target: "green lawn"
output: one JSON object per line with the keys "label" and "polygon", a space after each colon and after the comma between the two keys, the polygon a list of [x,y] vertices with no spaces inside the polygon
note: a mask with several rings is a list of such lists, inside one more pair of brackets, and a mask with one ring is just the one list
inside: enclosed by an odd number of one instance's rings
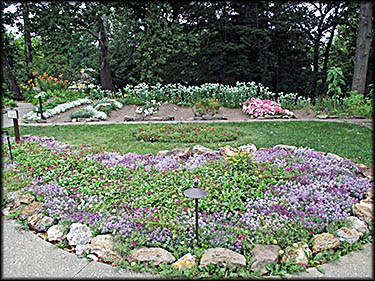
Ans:
{"label": "green lawn", "polygon": [[[147,126],[144,124],[111,124],[101,125],[97,124],[53,126],[20,126],[20,135],[52,136],[56,139],[74,145],[92,145],[104,146],[107,151],[130,152],[136,152],[140,154],[150,153],[155,154],[160,150],[167,150],[183,146],[193,147],[194,145],[199,144],[214,149],[228,144],[235,147],[250,143],[255,144],[258,149],[261,147],[272,147],[277,144],[291,145],[309,147],[319,151],[330,152],[351,159],[359,158],[354,162],[364,164],[368,166],[373,166],[372,158],[373,148],[372,130],[364,126],[353,124],[330,122],[306,121],[290,121],[282,122],[212,123],[213,127],[238,127],[243,136],[235,141],[223,143],[151,143],[139,141],[131,136],[129,130],[136,127]],[[10,134],[14,136],[14,132],[11,127]],[[168,126],[171,124],[159,124],[162,126]]]}

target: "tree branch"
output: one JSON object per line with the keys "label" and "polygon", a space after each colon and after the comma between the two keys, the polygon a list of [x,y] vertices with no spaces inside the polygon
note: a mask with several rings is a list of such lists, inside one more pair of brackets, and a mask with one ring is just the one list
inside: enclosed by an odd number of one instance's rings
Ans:
{"label": "tree branch", "polygon": [[100,40],[99,36],[94,33],[90,30],[85,28],[79,28],[77,29],[76,27],[75,31],[85,31],[89,33],[96,39],[99,41]]}

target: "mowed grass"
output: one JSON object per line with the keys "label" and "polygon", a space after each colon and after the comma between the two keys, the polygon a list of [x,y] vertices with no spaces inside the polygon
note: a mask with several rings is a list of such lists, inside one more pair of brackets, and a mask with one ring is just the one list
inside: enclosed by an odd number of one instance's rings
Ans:
{"label": "mowed grass", "polygon": [[[334,153],[343,157],[354,160],[355,163],[361,163],[369,166],[373,166],[373,131],[369,128],[364,126],[353,124],[333,122],[311,121],[296,121],[280,122],[277,121],[273,122],[256,122],[210,123],[214,128],[225,127],[237,127],[242,136],[235,141],[216,143],[152,143],[140,141],[131,136],[130,129],[134,128],[147,126],[147,124],[96,124],[53,126],[20,126],[20,135],[48,136],[73,145],[92,145],[104,147],[106,151],[115,151],[124,153],[133,152],[141,154],[151,153],[154,154],[161,150],[168,150],[179,147],[192,147],[197,144],[203,145],[213,149],[217,149],[222,146],[229,145],[236,147],[250,143],[255,144],[258,149],[262,147],[272,147],[277,144],[292,145],[312,148],[319,151]],[[160,126],[171,126],[171,124],[163,123],[159,123]],[[10,135],[14,137],[14,129],[10,128]]]}

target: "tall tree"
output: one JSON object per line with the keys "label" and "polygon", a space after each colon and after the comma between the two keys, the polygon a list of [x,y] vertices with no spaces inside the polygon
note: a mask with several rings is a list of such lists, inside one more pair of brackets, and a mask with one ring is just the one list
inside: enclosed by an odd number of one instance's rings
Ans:
{"label": "tall tree", "polygon": [[32,53],[31,31],[31,29],[29,15],[29,7],[30,3],[26,2],[22,2],[24,3],[21,3],[22,16],[24,24],[23,28],[23,32],[25,43],[25,51],[26,71],[29,79],[30,79],[34,78],[31,72],[31,65],[33,60]]}
{"label": "tall tree", "polygon": [[102,14],[104,15],[99,16],[97,20],[97,27],[99,36],[99,52],[100,76],[102,88],[104,90],[114,90],[111,73],[109,61],[108,40],[108,19],[106,14]]}
{"label": "tall tree", "polygon": [[367,73],[368,63],[371,41],[372,20],[373,12],[373,1],[362,1],[360,5],[360,17],[358,33],[357,38],[357,45],[355,58],[354,63],[354,72],[352,84],[352,90],[360,94],[364,94],[365,92]]}

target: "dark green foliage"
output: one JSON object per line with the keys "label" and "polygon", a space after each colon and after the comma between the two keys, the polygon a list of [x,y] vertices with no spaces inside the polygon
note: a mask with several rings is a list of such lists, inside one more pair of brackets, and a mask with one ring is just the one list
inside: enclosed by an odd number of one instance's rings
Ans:
{"label": "dark green foliage", "polygon": [[[273,92],[296,93],[306,97],[315,97],[324,95],[327,90],[326,79],[327,71],[331,66],[340,67],[343,71],[346,87],[343,91],[344,96],[348,92],[353,73],[359,7],[359,3],[319,3],[315,5],[297,2],[239,1],[215,2],[138,1],[114,2],[81,2],[52,1],[48,2],[30,2],[28,6],[32,43],[32,71],[45,72],[53,76],[61,74],[70,82],[80,80],[80,69],[93,68],[94,85],[101,85],[99,54],[98,18],[104,13],[108,18],[109,62],[113,84],[117,90],[129,84],[136,85],[143,82],[151,85],[177,83],[184,85],[200,85],[206,83],[217,83],[235,86],[236,81],[262,83]],[[27,81],[24,37],[15,38],[5,32],[5,28],[2,32],[5,39],[4,50],[19,84]],[[20,36],[25,30],[22,24],[16,21],[22,18],[22,5],[18,2],[7,1],[2,3],[3,10],[12,3],[16,8],[16,12],[3,12],[3,23],[19,27]],[[371,79],[373,47],[370,51],[369,76],[367,85],[373,83]],[[331,31],[336,31],[334,38],[329,36]],[[323,14],[316,13],[318,7],[322,9]],[[8,88],[5,83],[2,87],[4,91]]]}

